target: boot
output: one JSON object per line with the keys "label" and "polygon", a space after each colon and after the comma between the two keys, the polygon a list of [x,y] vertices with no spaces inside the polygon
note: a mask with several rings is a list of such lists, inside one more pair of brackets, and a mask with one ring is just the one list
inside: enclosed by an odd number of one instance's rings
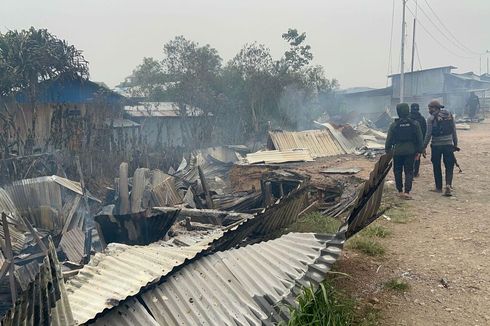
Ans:
{"label": "boot", "polygon": [[452,196],[451,187],[452,186],[448,185],[446,187],[443,195],[447,197],[448,197]]}

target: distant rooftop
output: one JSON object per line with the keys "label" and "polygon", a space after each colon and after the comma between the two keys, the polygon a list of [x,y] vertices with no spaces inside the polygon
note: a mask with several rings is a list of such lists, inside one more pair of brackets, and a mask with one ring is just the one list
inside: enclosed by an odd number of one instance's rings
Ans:
{"label": "distant rooftop", "polygon": [[[443,66],[441,67],[437,67],[425,69],[419,70],[413,72],[414,74],[417,73],[424,72],[432,70],[440,70],[444,69],[445,70],[449,69],[450,70],[458,68],[454,66]],[[393,77],[398,76],[401,74],[399,73],[395,74],[388,75],[388,77]],[[405,75],[411,74],[411,72],[405,72]]]}
{"label": "distant rooftop", "polygon": [[[136,105],[128,106],[124,106],[125,113],[135,118],[146,117],[178,117],[182,116],[177,103],[171,102],[141,102]],[[196,117],[205,115],[202,109],[196,107],[186,106],[186,116]]]}

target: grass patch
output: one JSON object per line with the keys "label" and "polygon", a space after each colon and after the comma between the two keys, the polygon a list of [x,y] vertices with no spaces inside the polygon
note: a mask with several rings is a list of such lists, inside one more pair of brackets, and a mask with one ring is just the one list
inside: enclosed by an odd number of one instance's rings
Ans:
{"label": "grass patch", "polygon": [[407,211],[398,208],[396,209],[392,209],[387,211],[386,215],[390,217],[390,218],[393,223],[404,224],[408,223],[410,217]]}
{"label": "grass patch", "polygon": [[357,237],[352,238],[347,244],[348,247],[352,249],[357,250],[367,255],[372,256],[380,256],[384,255],[385,251],[381,244],[380,244],[374,240],[369,238],[361,237],[357,236]]}
{"label": "grass patch", "polygon": [[391,235],[392,232],[387,228],[377,224],[375,225],[371,225],[361,232],[363,236],[369,237],[372,238],[376,237],[381,238],[385,238],[390,235]]}
{"label": "grass patch", "polygon": [[311,288],[305,288],[302,293],[297,299],[298,303],[298,307],[289,307],[290,313],[290,320],[286,323],[282,323],[279,325],[298,326],[308,325],[329,326],[349,326],[354,324],[355,314],[355,301],[336,291],[332,285],[327,282],[320,283],[320,287],[316,292]]}
{"label": "grass patch", "polygon": [[394,278],[384,284],[384,288],[394,291],[399,292],[404,292],[408,290],[410,286],[409,285],[407,282],[399,278]]}
{"label": "grass patch", "polygon": [[298,306],[295,307],[289,306],[290,318],[288,322],[279,323],[279,326],[354,326],[378,326],[380,317],[379,310],[369,305],[360,304],[354,299],[338,290],[332,285],[331,281],[324,281],[316,292],[311,288],[305,288],[297,298]]}
{"label": "grass patch", "polygon": [[342,222],[334,218],[322,215],[318,212],[313,212],[306,215],[288,228],[290,232],[304,232],[323,233],[332,234],[337,232]]}

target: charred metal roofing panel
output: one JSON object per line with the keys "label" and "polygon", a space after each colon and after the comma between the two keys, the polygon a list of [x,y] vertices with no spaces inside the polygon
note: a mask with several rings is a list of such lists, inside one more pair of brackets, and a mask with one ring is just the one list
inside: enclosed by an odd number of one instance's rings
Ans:
{"label": "charred metal roofing panel", "polygon": [[82,230],[78,228],[74,228],[63,235],[59,245],[65,254],[69,261],[76,263],[80,263],[82,259],[84,254],[84,250],[85,234]]}
{"label": "charred metal roofing panel", "polygon": [[274,148],[270,148],[282,151],[296,149],[308,149],[313,157],[314,158],[318,157],[331,156],[346,154],[346,152],[341,145],[329,131],[330,130],[310,130],[306,131],[297,132],[281,131],[273,131],[269,132],[269,136]]}
{"label": "charred metal roofing panel", "polygon": [[353,235],[371,223],[377,216],[377,212],[381,204],[382,195],[383,191],[385,178],[391,168],[392,164],[391,162],[392,158],[392,154],[386,154],[381,156],[370,174],[370,178],[363,185],[359,193],[354,206],[347,220],[348,228],[346,234],[347,238]]}
{"label": "charred metal roofing panel", "polygon": [[[287,319],[287,311],[282,306],[282,302],[297,285],[297,281],[307,278],[306,274],[311,274],[309,278],[317,280],[326,277],[326,273],[340,253],[343,242],[330,236],[322,236],[305,233],[291,233],[277,239],[204,257],[192,264],[186,266],[168,278],[165,282],[141,295],[144,304],[159,325],[262,325]],[[95,325],[117,325],[122,307],[119,307],[96,321]],[[325,268],[316,266],[320,260],[327,264]],[[329,247],[335,248],[328,252]],[[328,256],[322,260],[323,255]]]}
{"label": "charred metal roofing panel", "polygon": [[22,292],[17,301],[15,306],[5,315],[1,321],[2,325],[6,326],[23,325],[50,325],[69,326],[75,324],[73,318],[69,301],[67,299],[61,268],[57,258],[55,249],[51,241],[49,243],[49,254],[44,259],[43,263],[39,269],[39,273],[35,276],[34,281],[29,284],[27,290]]}
{"label": "charred metal roofing panel", "polygon": [[122,300],[139,292],[142,287],[165,275],[175,267],[192,258],[204,249],[206,245],[197,245],[189,247],[165,247],[156,243],[148,246],[130,246],[122,244],[110,244],[103,253],[97,253],[87,265],[74,277],[67,282],[67,289],[68,297],[73,308],[74,318],[77,323],[83,323],[95,317],[97,313],[117,305]]}

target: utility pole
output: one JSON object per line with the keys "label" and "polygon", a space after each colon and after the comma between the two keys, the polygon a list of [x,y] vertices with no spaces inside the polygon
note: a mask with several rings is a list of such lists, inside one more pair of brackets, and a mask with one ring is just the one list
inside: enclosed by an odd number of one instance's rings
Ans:
{"label": "utility pole", "polygon": [[405,18],[406,4],[407,0],[402,0],[403,4],[402,21],[402,27],[401,48],[401,59],[400,86],[400,102],[401,104],[404,100],[404,62],[405,42]]}
{"label": "utility pole", "polygon": [[488,50],[486,51],[487,57],[487,74],[489,74],[489,62],[490,64],[489,55],[490,51]]}
{"label": "utility pole", "polygon": [[415,42],[416,24],[416,18],[414,18],[413,23],[413,32],[412,49],[411,66],[411,72],[415,71],[414,70],[414,65],[415,47]]}

